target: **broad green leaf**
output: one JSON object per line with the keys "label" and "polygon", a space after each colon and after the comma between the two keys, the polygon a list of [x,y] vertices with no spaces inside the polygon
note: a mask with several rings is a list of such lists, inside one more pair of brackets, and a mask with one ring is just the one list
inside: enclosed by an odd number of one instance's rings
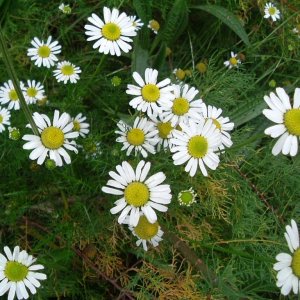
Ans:
{"label": "broad green leaf", "polygon": [[155,57],[152,65],[154,69],[160,70],[160,69],[165,62],[166,58],[166,44],[162,42],[160,48],[156,56]]}
{"label": "broad green leaf", "polygon": [[238,18],[232,13],[228,10],[220,6],[216,5],[197,5],[195,6],[191,6],[192,9],[197,9],[202,10],[211,14],[218,18],[220,20],[235,32],[241,39],[246,45],[250,45],[249,39],[247,34]]}
{"label": "broad green leaf", "polygon": [[148,59],[149,61],[149,54],[148,50],[144,49],[144,47],[142,47],[139,37],[137,37],[134,44],[132,56],[132,72],[136,71],[137,72],[141,74],[143,74],[145,70],[148,66],[149,64]]}

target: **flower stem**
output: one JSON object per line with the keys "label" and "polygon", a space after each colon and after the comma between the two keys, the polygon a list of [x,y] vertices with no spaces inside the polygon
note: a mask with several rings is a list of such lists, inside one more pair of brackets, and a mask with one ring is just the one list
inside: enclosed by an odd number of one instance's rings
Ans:
{"label": "flower stem", "polygon": [[32,130],[35,135],[39,135],[39,132],[37,127],[33,119],[32,114],[26,102],[23,94],[21,90],[19,81],[15,70],[13,64],[9,55],[4,36],[3,35],[2,29],[0,26],[0,49],[3,55],[3,59],[7,70],[9,75],[10,76],[14,86],[14,88],[18,96],[19,101],[26,118],[30,125]]}

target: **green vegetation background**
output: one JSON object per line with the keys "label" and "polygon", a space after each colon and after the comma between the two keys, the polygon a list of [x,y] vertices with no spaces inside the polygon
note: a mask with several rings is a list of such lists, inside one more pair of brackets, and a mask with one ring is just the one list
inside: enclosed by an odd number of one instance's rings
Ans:
{"label": "green vegetation background", "polygon": [[[72,164],[51,171],[28,160],[29,152],[22,149],[23,141],[9,141],[7,131],[0,135],[0,247],[19,245],[35,256],[44,266],[48,277],[34,299],[198,299],[280,299],[279,290],[276,286],[276,274],[272,268],[277,253],[289,251],[283,236],[285,225],[293,218],[300,224],[300,162],[299,155],[292,159],[281,155],[273,158],[271,151],[274,141],[262,134],[270,123],[260,114],[264,106],[263,96],[275,89],[268,84],[272,80],[292,93],[299,84],[299,64],[300,38],[291,31],[299,22],[300,5],[298,0],[281,1],[276,3],[283,16],[280,21],[273,23],[263,18],[264,1],[232,0],[221,1],[149,0],[70,1],[72,15],[64,15],[58,9],[60,1],[0,1],[3,8],[1,18],[10,53],[20,80],[35,79],[44,83],[49,102],[46,106],[31,106],[32,111],[51,114],[56,109],[75,115],[80,112],[86,115],[91,125],[91,134],[83,141],[85,151],[72,156]],[[185,81],[198,88],[202,99],[207,103],[221,108],[237,124],[233,134],[234,146],[221,156],[220,167],[206,178],[199,174],[191,179],[181,167],[174,167],[169,152],[149,156],[154,172],[165,171],[174,196],[166,214],[159,213],[159,221],[166,233],[158,248],[152,248],[146,253],[135,245],[136,240],[125,226],[120,226],[109,210],[116,198],[102,194],[101,189],[108,179],[108,172],[125,159],[137,164],[137,159],[120,151],[121,146],[115,142],[116,123],[119,119],[130,120],[134,112],[128,104],[130,98],[125,92],[127,84],[132,82],[131,71],[143,71],[148,66],[160,69],[160,78],[172,76],[173,68],[192,69],[192,76]],[[92,49],[92,44],[86,41],[83,29],[88,17],[93,11],[102,17],[102,6],[115,7],[132,15],[137,14],[146,23],[154,17],[163,27],[157,37],[145,25],[134,42],[134,51],[121,57],[104,56]],[[57,83],[50,70],[36,67],[25,54],[33,37],[45,39],[50,35],[59,40],[63,48],[60,58],[68,60],[82,68],[81,80],[75,85],[65,85]],[[214,7],[210,13],[194,6],[207,4],[220,5],[239,19],[248,35],[249,43],[244,43],[234,30],[224,23],[224,19],[214,16]],[[199,195],[196,204],[189,208],[178,206],[177,193],[192,186]],[[239,70],[227,70],[222,64],[230,55],[231,51],[245,54],[245,59]],[[24,134],[30,132],[25,127],[26,121],[21,111],[13,111],[11,122]],[[200,74],[194,67],[198,61],[205,61],[209,67],[205,74]],[[0,58],[0,83],[9,79],[3,62]],[[114,74],[122,79],[121,85],[115,88],[110,82]],[[164,56],[167,45],[172,51],[171,56]],[[93,157],[96,142],[101,150]]]}

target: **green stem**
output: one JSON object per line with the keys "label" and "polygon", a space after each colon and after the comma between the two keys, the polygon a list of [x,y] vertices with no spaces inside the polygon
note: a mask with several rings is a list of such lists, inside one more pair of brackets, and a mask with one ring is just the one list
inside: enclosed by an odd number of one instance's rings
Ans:
{"label": "green stem", "polygon": [[6,44],[5,39],[2,32],[2,28],[0,26],[0,48],[3,55],[3,59],[7,70],[9,75],[10,76],[14,86],[14,88],[18,96],[19,101],[26,118],[30,125],[32,130],[35,135],[39,135],[39,132],[37,127],[33,119],[32,114],[26,102],[23,94],[21,90],[18,78],[12,62],[8,53],[8,50]]}

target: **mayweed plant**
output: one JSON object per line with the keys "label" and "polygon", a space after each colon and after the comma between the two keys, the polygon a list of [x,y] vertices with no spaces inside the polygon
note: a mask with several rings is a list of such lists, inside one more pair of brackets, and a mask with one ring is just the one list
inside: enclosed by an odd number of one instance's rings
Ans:
{"label": "mayweed plant", "polygon": [[284,297],[298,300],[300,287],[299,202],[300,163],[299,152],[300,131],[299,38],[299,1],[220,1],[216,2],[179,0],[171,1],[81,1],[66,3],[51,1],[0,1],[0,165],[2,172],[0,183],[0,299],[280,299]]}

